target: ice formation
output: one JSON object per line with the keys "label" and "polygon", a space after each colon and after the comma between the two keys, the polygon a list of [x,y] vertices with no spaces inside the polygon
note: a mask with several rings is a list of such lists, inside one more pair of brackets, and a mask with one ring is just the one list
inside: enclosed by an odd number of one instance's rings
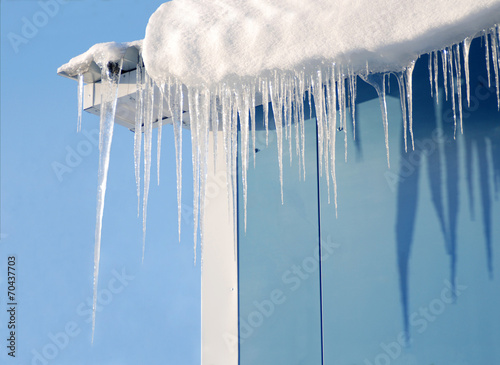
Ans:
{"label": "ice formation", "polygon": [[[336,141],[338,132],[344,135],[344,157],[347,161],[347,112],[354,116],[357,76],[374,86],[379,96],[389,165],[388,124],[386,101],[386,76],[394,74],[398,79],[404,129],[405,149],[413,148],[412,111],[412,73],[416,59],[422,54],[429,54],[429,80],[432,92],[438,95],[438,74],[442,73],[446,98],[452,98],[455,127],[462,131],[462,93],[461,74],[465,73],[465,94],[469,103],[470,94],[468,56],[471,39],[482,36],[486,47],[486,65],[496,87],[498,104],[500,110],[500,24],[500,0],[421,1],[379,0],[368,3],[344,0],[330,1],[267,0],[253,1],[211,1],[177,0],[164,4],[153,14],[147,27],[144,43],[138,42],[124,44],[110,43],[97,45],[60,68],[69,75],[79,76],[79,114],[81,109],[83,74],[93,61],[101,67],[104,86],[102,100],[99,176],[95,252],[94,289],[94,326],[102,216],[118,83],[122,59],[127,48],[133,46],[142,50],[136,67],[137,81],[134,157],[138,200],[141,186],[140,175],[142,133],[144,137],[143,210],[143,251],[144,255],[148,194],[150,181],[152,132],[153,124],[162,114],[154,115],[154,98],[160,98],[160,108],[168,110],[174,128],[176,159],[179,239],[182,183],[182,142],[183,110],[188,109],[190,119],[194,188],[194,244],[195,256],[198,231],[203,246],[203,220],[207,171],[210,131],[222,130],[222,142],[213,137],[214,152],[218,143],[222,143],[226,162],[228,190],[236,202],[238,142],[241,150],[241,168],[246,228],[247,173],[250,163],[250,149],[255,152],[255,107],[258,100],[262,100],[266,134],[269,128],[269,111],[273,112],[277,140],[281,197],[283,203],[283,147],[292,151],[292,127],[296,130],[295,152],[299,159],[300,173],[305,179],[304,137],[305,103],[313,104],[317,123],[320,174],[325,176],[329,192],[332,183],[335,208],[337,210]],[[157,168],[159,171],[161,128],[158,132]],[[188,106],[182,105],[187,92]]]}

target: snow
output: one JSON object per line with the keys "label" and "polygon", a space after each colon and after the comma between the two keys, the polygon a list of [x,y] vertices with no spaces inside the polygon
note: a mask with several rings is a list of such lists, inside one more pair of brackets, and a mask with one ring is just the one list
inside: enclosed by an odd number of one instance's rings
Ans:
{"label": "snow", "polygon": [[120,43],[114,42],[100,43],[93,46],[86,52],[73,58],[67,63],[61,66],[57,71],[59,73],[64,73],[71,76],[76,76],[87,72],[91,66],[92,62],[94,62],[101,68],[109,62],[118,63],[125,55],[127,49],[134,47],[141,51],[143,40],[137,40],[139,41]]}
{"label": "snow", "polygon": [[315,0],[311,1],[295,0],[219,0],[215,1],[175,0],[163,4],[151,17],[147,26],[143,52],[144,61],[149,74],[158,82],[165,81],[166,76],[174,76],[188,86],[203,85],[209,86],[222,81],[241,81],[240,77],[254,77],[272,70],[291,70],[316,68],[319,62],[349,64],[354,74],[364,70],[368,61],[370,71],[399,71],[419,55],[460,42],[464,39],[496,24],[500,18],[500,0],[421,0],[417,1],[407,0]]}

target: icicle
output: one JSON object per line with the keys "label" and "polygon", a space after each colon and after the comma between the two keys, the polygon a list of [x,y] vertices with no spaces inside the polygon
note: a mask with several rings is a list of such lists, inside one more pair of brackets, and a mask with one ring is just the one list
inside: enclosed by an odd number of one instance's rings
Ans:
{"label": "icicle", "polygon": [[498,110],[500,110],[500,90],[499,59],[499,51],[498,47],[499,45],[499,41],[495,27],[490,29],[491,40],[490,45],[491,43],[491,53],[493,64],[493,68],[494,72],[497,100]]}
{"label": "icicle", "polygon": [[[387,108],[385,90],[385,81],[384,83],[385,75],[378,73],[376,74],[370,74],[363,77],[365,81],[374,87],[378,95],[382,115],[384,130],[387,159],[388,167],[390,169],[389,149],[388,130],[388,123]],[[407,89],[408,87],[408,81],[407,83]],[[408,77],[408,74],[405,75]],[[410,99],[407,100],[410,102]],[[411,79],[411,72],[410,77]],[[411,88],[411,82],[410,85]]]}
{"label": "icicle", "polygon": [[432,58],[433,54],[432,52],[428,54],[428,66],[429,74],[430,90],[430,94],[432,98],[433,96],[433,67]]}
{"label": "icicle", "polygon": [[110,151],[112,141],[117,100],[117,92],[122,68],[123,60],[118,63],[110,62],[99,66],[101,67],[102,78],[101,82],[102,84],[100,126],[100,135],[102,142],[102,147],[99,154],[98,183],[97,196],[95,241],[94,258],[93,306],[92,317],[92,344],[94,339],[97,302],[97,295],[100,255],[102,223],[104,204],[107,182],[107,177],[109,165]]}
{"label": "icicle", "polygon": [[197,245],[199,201],[199,184],[200,178],[199,140],[199,97],[198,90],[189,87],[188,92],[188,99],[190,119],[192,148],[193,179],[193,219],[194,229],[193,240],[194,262],[196,265],[196,251]]}
{"label": "icicle", "polygon": [[466,82],[466,86],[467,104],[469,108],[470,106],[470,86],[469,65],[469,56],[470,46],[473,39],[473,37],[467,37],[463,42],[464,67],[465,77]]}
{"label": "icicle", "polygon": [[240,119],[241,141],[241,157],[242,165],[241,169],[242,175],[243,192],[244,208],[244,228],[246,233],[246,224],[247,218],[246,214],[247,202],[247,178],[249,155],[249,119],[250,97],[249,93],[248,86],[244,85],[242,93],[238,106],[238,110]]}
{"label": "icicle", "polygon": [[205,201],[208,172],[208,154],[210,125],[209,121],[210,115],[210,94],[208,89],[203,89],[200,95],[201,99],[201,106],[199,118],[199,124],[200,160],[200,194],[200,213],[199,217],[200,225],[200,249],[201,253],[200,266],[203,267],[204,230],[204,223]]}
{"label": "icicle", "polygon": [[289,145],[289,154],[290,166],[292,166],[292,159],[293,155],[292,150],[292,87],[290,77],[286,75],[283,78],[284,92],[282,93],[286,96],[285,101],[286,120],[287,124],[289,140],[288,139]]}
{"label": "icicle", "polygon": [[337,76],[338,75],[337,81],[338,99],[339,108],[340,116],[340,127],[344,134],[344,146],[345,162],[347,162],[347,137],[346,114],[346,100],[345,85],[345,81],[343,71],[340,66],[336,69],[338,70]]}
{"label": "icicle", "polygon": [[295,129],[295,152],[298,157],[299,175],[299,181],[301,178],[302,162],[300,156],[300,134],[299,99],[299,90],[298,79],[296,75],[293,79],[293,91],[292,95],[293,99],[292,104],[293,113],[293,117]]}
{"label": "icicle", "polygon": [[250,87],[250,99],[251,97],[250,108],[251,129],[252,141],[252,147],[253,163],[255,169],[256,153],[256,124],[255,115],[256,99],[255,101],[256,88],[254,83],[252,83]]}
{"label": "icicle", "polygon": [[352,117],[353,133],[353,139],[355,140],[356,136],[356,132],[355,113],[355,106],[357,90],[357,77],[355,74],[351,73],[349,77],[350,92],[351,110]]}
{"label": "icicle", "polygon": [[324,86],[322,86],[322,95],[325,98],[323,106],[324,114],[322,119],[323,123],[322,127],[324,139],[323,144],[324,166],[327,185],[327,199],[329,205],[330,203],[330,166],[329,168],[330,161],[330,157],[329,150],[331,141],[330,140],[330,114],[333,108],[331,106],[331,84],[330,77],[331,71],[327,70],[324,74]]}
{"label": "icicle", "polygon": [[400,97],[400,101],[402,113],[403,125],[404,138],[405,152],[407,152],[407,117],[406,98],[406,94],[405,89],[406,87],[404,79],[404,75],[402,71],[396,74],[396,75],[398,82]]}
{"label": "icicle", "polygon": [[83,74],[79,74],[78,77],[78,115],[77,128],[77,132],[80,132],[81,130],[82,113],[83,109],[83,101],[84,87]]}
{"label": "icicle", "polygon": [[484,33],[485,49],[485,56],[487,73],[488,87],[489,89],[491,86],[491,78],[490,63],[489,44],[489,39],[488,34],[489,36],[489,31],[487,30],[486,29]]}
{"label": "icicle", "polygon": [[406,93],[408,109],[409,125],[410,135],[411,136],[412,148],[414,151],[414,145],[413,124],[413,117],[412,110],[413,112],[412,103],[412,78],[413,72],[415,65],[415,61],[412,61],[409,66],[405,69],[406,92]]}
{"label": "icicle", "polygon": [[231,108],[230,97],[229,92],[226,85],[221,85],[221,94],[222,116],[223,144],[224,150],[224,154],[226,165],[226,183],[227,193],[228,209],[228,213],[232,212],[231,211],[230,201],[232,188],[231,163],[232,159],[231,144]]}
{"label": "icicle", "polygon": [[134,156],[135,174],[137,194],[137,215],[139,218],[140,210],[140,183],[141,175],[140,177],[141,154],[142,131],[143,117],[144,104],[143,81],[143,70],[141,59],[136,70],[136,111],[135,118],[134,141]]}
{"label": "icicle", "polygon": [[444,81],[445,99],[446,100],[448,100],[448,84],[447,80],[448,72],[448,62],[447,51],[448,50],[445,49],[441,50],[442,60],[443,75]]}
{"label": "icicle", "polygon": [[152,79],[146,74],[146,86],[147,106],[144,124],[144,175],[143,208],[142,216],[143,220],[143,236],[142,259],[144,261],[146,238],[147,208],[150,180],[151,162],[152,140],[152,134],[154,115],[154,101],[155,85]]}
{"label": "icicle", "polygon": [[454,48],[455,54],[455,65],[457,81],[457,94],[459,110],[459,114],[460,126],[461,134],[463,134],[463,118],[462,97],[461,74],[461,66],[460,49],[459,44],[456,44]]}
{"label": "icicle", "polygon": [[434,62],[434,79],[435,95],[435,99],[437,103],[439,100],[439,96],[438,89],[439,91],[438,82],[438,71],[439,73],[438,66],[438,51],[434,51],[433,53],[434,57],[433,56]]}
{"label": "icicle", "polygon": [[282,204],[284,203],[283,194],[283,168],[282,159],[283,155],[282,146],[282,112],[283,102],[278,90],[279,88],[278,75],[275,70],[274,81],[269,81],[269,89],[272,101],[272,106],[275,124],[276,130],[278,152],[279,174],[280,178],[281,196],[281,200]]}
{"label": "icicle", "polygon": [[267,79],[263,79],[261,87],[262,91],[263,105],[263,110],[264,124],[266,132],[266,146],[268,146],[268,141],[269,131],[268,127],[269,121],[269,94],[268,89],[269,91],[268,83]]}
{"label": "icicle", "polygon": [[[316,114],[317,128],[318,154],[319,170],[319,174],[322,178],[323,165],[324,147],[323,143],[324,139],[323,128],[323,101],[322,76],[321,69],[316,70],[316,79],[311,78],[311,83],[314,100],[315,110]],[[327,179],[327,186],[329,189],[328,183]]]}
{"label": "icicle", "polygon": [[304,108],[305,86],[305,76],[302,70],[300,74],[299,85],[299,89],[300,111],[299,115],[301,140],[301,154],[303,170],[303,177],[305,182],[306,173],[305,154],[305,113]]}
{"label": "icicle", "polygon": [[[336,87],[335,66],[333,63],[331,74],[331,90],[330,97],[332,110],[331,108],[330,119],[331,140],[330,153],[330,171],[332,179],[333,184],[334,196],[334,201],[336,217],[338,217],[337,189],[336,170],[336,141],[337,121],[336,102],[337,104]],[[355,102],[351,99],[352,103]]]}
{"label": "icicle", "polygon": [[211,95],[210,106],[210,113],[211,127],[213,139],[213,148],[214,170],[214,174],[216,173],[217,165],[217,158],[218,140],[218,136],[219,120],[218,115],[219,115],[217,107],[217,95],[215,92]]}
{"label": "icicle", "polygon": [[454,120],[454,138],[456,138],[456,114],[455,93],[455,89],[454,80],[455,76],[453,70],[454,70],[453,65],[453,50],[447,47],[446,52],[448,56],[447,58],[448,60],[448,65],[451,90],[450,97],[451,97],[453,114]]}
{"label": "icicle", "polygon": [[[178,213],[178,227],[179,243],[181,238],[181,220],[182,204],[181,200],[182,192],[182,128],[183,106],[183,92],[182,85],[176,81],[173,86],[174,90],[174,104],[173,109],[170,103],[170,95],[167,99],[169,109],[173,119],[174,138],[176,158],[177,195]],[[170,79],[168,85],[168,90],[171,90]]]}
{"label": "icicle", "polygon": [[160,87],[160,96],[158,116],[157,127],[158,131],[157,132],[157,184],[160,185],[160,169],[161,147],[162,136],[163,118],[163,113],[165,93],[165,89],[166,85],[162,84]]}

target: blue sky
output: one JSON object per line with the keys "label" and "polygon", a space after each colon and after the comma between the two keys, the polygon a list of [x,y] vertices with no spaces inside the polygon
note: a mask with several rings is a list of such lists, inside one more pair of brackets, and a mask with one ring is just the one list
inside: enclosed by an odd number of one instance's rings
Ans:
{"label": "blue sky", "polygon": [[[165,126],[162,153],[161,186],[156,185],[156,158],[153,159],[145,262],[141,264],[142,238],[141,219],[137,219],[133,156],[133,134],[124,128],[116,127],[112,148],[103,229],[99,289],[101,311],[97,315],[95,343],[91,345],[91,325],[88,321],[91,306],[98,157],[98,150],[93,139],[98,129],[98,117],[85,113],[81,133],[76,132],[77,108],[77,83],[56,75],[57,68],[96,43],[111,41],[131,41],[143,38],[148,19],[163,1],[113,0],[59,1],[55,0],[29,1],[1,1],[1,216],[0,273],[6,273],[8,256],[16,255],[17,295],[16,359],[7,356],[6,275],[0,275],[0,363],[5,364],[168,364],[192,364],[200,362],[200,266],[193,266],[192,225],[189,213],[192,197],[190,158],[184,161],[183,200],[187,214],[183,220],[182,241],[178,243],[174,151],[171,127]],[[60,163],[71,170],[58,176],[53,168]],[[185,135],[184,155],[189,156],[189,134]]]}

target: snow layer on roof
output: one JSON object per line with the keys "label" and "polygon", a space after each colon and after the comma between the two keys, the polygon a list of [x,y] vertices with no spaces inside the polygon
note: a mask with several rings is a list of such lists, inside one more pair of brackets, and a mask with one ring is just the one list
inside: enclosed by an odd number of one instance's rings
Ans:
{"label": "snow layer on roof", "polygon": [[109,62],[118,62],[122,59],[129,48],[134,47],[141,52],[143,40],[121,43],[114,42],[100,43],[93,46],[86,52],[73,58],[67,63],[58,68],[58,72],[73,76],[82,74],[88,71],[93,61],[94,62],[101,67]]}
{"label": "snow layer on roof", "polygon": [[150,18],[144,41],[143,57],[148,73],[157,81],[165,81],[168,76],[173,76],[187,85],[208,85],[222,81],[230,81],[232,77],[258,76],[269,70],[295,70],[299,67],[317,67],[320,62],[335,62],[348,66],[355,74],[369,66],[370,71],[400,70],[419,55],[454,44],[498,22],[500,18],[500,0],[373,0],[369,1],[353,0],[175,0],[163,4]]}

